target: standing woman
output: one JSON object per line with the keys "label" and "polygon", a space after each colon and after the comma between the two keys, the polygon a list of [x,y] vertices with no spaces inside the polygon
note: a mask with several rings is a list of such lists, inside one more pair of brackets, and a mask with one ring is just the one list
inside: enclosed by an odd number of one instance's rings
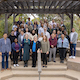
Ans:
{"label": "standing woman", "polygon": [[44,34],[43,39],[41,42],[41,50],[43,61],[43,67],[47,67],[47,54],[49,54],[50,45],[49,44],[49,40],[47,40],[47,36],[45,35]]}
{"label": "standing woman", "polygon": [[24,67],[28,67],[28,61],[30,58],[29,52],[30,50],[30,40],[28,38],[28,34],[25,34],[25,38],[23,39],[22,46],[22,51],[23,55]]}
{"label": "standing woman", "polygon": [[12,44],[13,56],[13,61],[14,67],[19,66],[18,63],[18,56],[21,49],[21,47],[19,43],[18,42],[17,38],[15,38],[13,43]]}
{"label": "standing woman", "polygon": [[57,46],[59,49],[60,61],[61,59],[60,63],[64,63],[64,61],[66,50],[69,46],[69,44],[68,39],[64,37],[64,33],[63,35],[62,33],[61,38],[58,39]]}

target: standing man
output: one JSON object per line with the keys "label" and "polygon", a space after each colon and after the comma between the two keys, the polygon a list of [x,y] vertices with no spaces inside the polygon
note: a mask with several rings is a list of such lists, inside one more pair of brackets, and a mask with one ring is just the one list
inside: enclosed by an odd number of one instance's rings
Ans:
{"label": "standing man", "polygon": [[3,72],[5,68],[4,59],[6,55],[6,69],[9,70],[8,65],[8,58],[11,53],[11,44],[10,39],[7,38],[7,33],[4,33],[3,36],[4,37],[0,39],[0,54],[2,57],[2,70]]}
{"label": "standing man", "polygon": [[[78,35],[77,32],[75,32],[75,28],[72,28],[72,31],[69,36],[70,37],[70,51],[71,51],[71,56],[69,58],[72,58],[75,59],[75,56],[76,56],[76,44],[77,44]],[[74,54],[73,54],[73,51],[74,51]],[[73,49],[74,49],[74,50]]]}
{"label": "standing man", "polygon": [[[20,45],[22,49],[22,43],[24,38],[24,34],[25,35],[23,30],[21,30],[20,35],[18,37],[18,42]],[[22,61],[22,50],[21,48],[20,55],[20,61]]]}

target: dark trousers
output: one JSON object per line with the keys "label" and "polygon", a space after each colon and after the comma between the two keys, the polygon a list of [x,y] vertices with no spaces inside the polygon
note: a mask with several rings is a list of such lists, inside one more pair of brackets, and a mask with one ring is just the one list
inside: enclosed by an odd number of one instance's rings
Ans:
{"label": "dark trousers", "polygon": [[22,48],[19,53],[20,53],[20,60],[22,60]]}
{"label": "dark trousers", "polygon": [[59,48],[59,50],[60,60],[64,60],[66,51],[66,48]]}
{"label": "dark trousers", "polygon": [[[76,54],[76,44],[70,44],[70,48],[71,56],[73,56],[77,55]],[[73,51],[74,51],[74,55],[73,55]],[[73,50],[73,49],[74,49],[75,50]]]}
{"label": "dark trousers", "polygon": [[13,64],[18,64],[18,59],[19,51],[18,53],[15,51],[13,51]]}
{"label": "dark trousers", "polygon": [[32,66],[35,66],[36,68],[36,52],[33,52],[32,57]]}
{"label": "dark trousers", "polygon": [[6,57],[6,70],[8,67],[8,61],[9,53],[5,52],[7,53],[2,53],[2,68],[4,69],[5,68],[4,61],[5,55]]}
{"label": "dark trousers", "polygon": [[25,62],[24,60],[24,65],[28,64],[28,60],[26,60]]}
{"label": "dark trousers", "polygon": [[42,56],[43,64],[47,65],[47,54],[46,53],[42,53]]}

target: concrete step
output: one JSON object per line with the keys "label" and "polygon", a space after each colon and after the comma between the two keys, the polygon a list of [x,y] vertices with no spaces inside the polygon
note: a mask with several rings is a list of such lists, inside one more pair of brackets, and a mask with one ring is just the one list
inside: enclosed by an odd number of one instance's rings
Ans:
{"label": "concrete step", "polygon": [[[67,70],[67,66],[65,65],[48,65],[47,68],[42,67],[42,71],[66,71]],[[13,70],[17,70],[20,71],[18,70],[23,71],[38,71],[38,67],[37,66],[34,68],[30,67],[32,66],[24,67],[23,66],[15,67],[11,66],[12,71]]]}
{"label": "concrete step", "polygon": [[[25,79],[29,79],[33,78],[34,79],[35,78],[36,80],[39,76],[39,73],[36,71],[12,71],[13,74],[11,75],[6,76],[1,78],[1,80],[6,80],[15,79],[15,80],[19,79],[20,78],[22,80],[21,78],[23,78],[25,80]],[[43,80],[48,79],[52,80],[52,78],[56,80],[57,79],[58,80],[59,78],[63,80],[63,79],[66,80],[66,79],[69,80],[78,80],[78,79],[73,77],[66,74],[65,75],[66,71],[42,71],[41,75],[40,75],[42,79],[41,80],[45,79]],[[18,79],[16,79],[16,78],[17,78]]]}
{"label": "concrete step", "polygon": [[75,59],[68,59],[67,64],[68,69],[79,71],[80,71],[80,57],[76,57]]}
{"label": "concrete step", "polygon": [[79,57],[80,57],[80,47],[77,47],[76,50],[76,56]]}
{"label": "concrete step", "polygon": [[79,47],[80,47],[80,41],[78,41],[76,46]]}
{"label": "concrete step", "polygon": [[[38,77],[13,77],[8,79],[9,80],[19,80],[17,79],[22,80],[38,80],[40,78]],[[48,79],[53,80],[53,79],[56,80],[71,80],[73,79],[69,79],[64,77],[41,77],[41,80],[50,80]]]}

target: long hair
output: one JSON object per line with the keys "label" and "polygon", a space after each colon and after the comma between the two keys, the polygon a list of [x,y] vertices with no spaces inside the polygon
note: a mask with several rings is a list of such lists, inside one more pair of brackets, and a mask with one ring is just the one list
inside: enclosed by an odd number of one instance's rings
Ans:
{"label": "long hair", "polygon": [[44,36],[46,37],[46,43],[47,41],[48,40],[46,35],[44,35],[43,38],[43,42],[44,40]]}

